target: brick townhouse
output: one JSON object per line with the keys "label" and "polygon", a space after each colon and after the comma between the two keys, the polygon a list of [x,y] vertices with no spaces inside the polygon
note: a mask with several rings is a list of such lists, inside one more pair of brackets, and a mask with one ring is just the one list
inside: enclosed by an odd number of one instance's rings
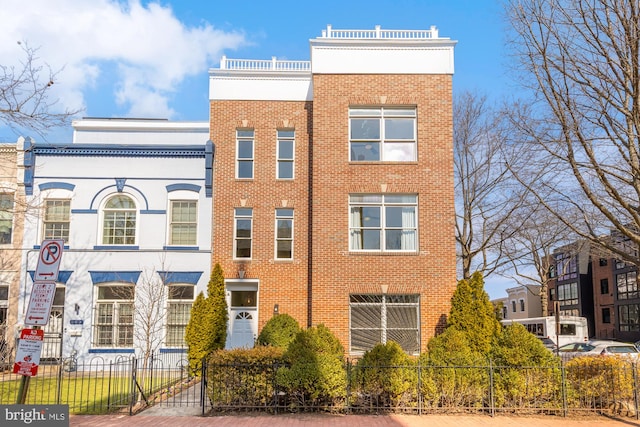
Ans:
{"label": "brick townhouse", "polygon": [[210,70],[210,137],[215,147],[213,174],[213,263],[220,263],[225,274],[230,316],[227,348],[250,346],[263,325],[274,315],[287,312],[304,327],[324,324],[334,332],[351,355],[359,355],[380,341],[395,340],[409,353],[423,352],[429,339],[444,327],[456,281],[452,111],[453,50],[456,42],[439,36],[435,26],[428,30],[338,30],[328,27],[320,37],[310,40],[311,61],[272,60],[240,60],[223,57],[219,68]]}

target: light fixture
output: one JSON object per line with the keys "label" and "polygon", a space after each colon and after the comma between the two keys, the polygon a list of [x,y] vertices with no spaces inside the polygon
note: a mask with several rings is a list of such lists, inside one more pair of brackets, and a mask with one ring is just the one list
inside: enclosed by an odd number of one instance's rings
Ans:
{"label": "light fixture", "polygon": [[381,290],[382,294],[386,294],[388,289],[388,285],[384,284],[382,285],[381,286]]}
{"label": "light fixture", "polygon": [[244,265],[240,265],[238,271],[238,276],[240,279],[244,279],[245,275],[245,272]]}
{"label": "light fixture", "polygon": [[276,302],[276,304],[274,304],[273,314],[276,315],[280,314],[279,313],[279,306]]}

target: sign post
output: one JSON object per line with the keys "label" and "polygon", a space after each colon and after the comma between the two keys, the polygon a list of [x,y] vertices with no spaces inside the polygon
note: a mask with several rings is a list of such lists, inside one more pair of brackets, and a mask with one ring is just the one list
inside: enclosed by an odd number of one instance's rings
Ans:
{"label": "sign post", "polygon": [[25,325],[33,325],[32,329],[25,328],[21,332],[14,365],[13,372],[23,376],[18,392],[17,404],[25,404],[29,384],[29,379],[37,374],[45,332],[39,327],[48,323],[53,302],[64,244],[64,240],[58,239],[44,240],[41,245],[36,269],[33,278],[33,285],[27,310],[24,321]]}

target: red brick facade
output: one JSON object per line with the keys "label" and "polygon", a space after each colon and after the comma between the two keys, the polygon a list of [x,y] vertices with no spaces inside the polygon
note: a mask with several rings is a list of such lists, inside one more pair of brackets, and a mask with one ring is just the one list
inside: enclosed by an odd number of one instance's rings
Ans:
{"label": "red brick facade", "polygon": [[[452,125],[452,76],[441,74],[313,74],[313,102],[289,101],[211,100],[211,138],[216,147],[214,164],[213,263],[220,263],[227,278],[236,278],[241,263],[233,260],[234,208],[243,206],[253,208],[253,249],[251,261],[242,262],[246,278],[258,280],[258,322],[260,330],[273,313],[274,304],[278,304],[280,313],[292,314],[304,327],[325,324],[349,350],[349,298],[351,294],[381,294],[385,284],[387,294],[420,294],[420,348],[424,350],[429,339],[444,327],[456,281],[455,260]],[[418,195],[418,252],[409,254],[359,253],[349,251],[349,195],[355,193],[414,194]],[[349,162],[349,107],[411,106],[417,109],[417,162]],[[290,261],[274,261],[275,208],[294,207],[294,259]],[[235,179],[235,137],[237,128],[249,128],[255,131],[254,180]],[[276,180],[276,129],[295,128],[295,179],[291,181]]]}

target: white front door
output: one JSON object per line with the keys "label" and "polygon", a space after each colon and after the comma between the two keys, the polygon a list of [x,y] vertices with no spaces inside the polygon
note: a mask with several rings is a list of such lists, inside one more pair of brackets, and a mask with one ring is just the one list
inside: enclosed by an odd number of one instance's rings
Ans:
{"label": "white front door", "polygon": [[257,337],[257,326],[255,310],[235,310],[231,310],[230,323],[230,333],[227,339],[227,347],[232,348],[253,348],[255,340]]}

